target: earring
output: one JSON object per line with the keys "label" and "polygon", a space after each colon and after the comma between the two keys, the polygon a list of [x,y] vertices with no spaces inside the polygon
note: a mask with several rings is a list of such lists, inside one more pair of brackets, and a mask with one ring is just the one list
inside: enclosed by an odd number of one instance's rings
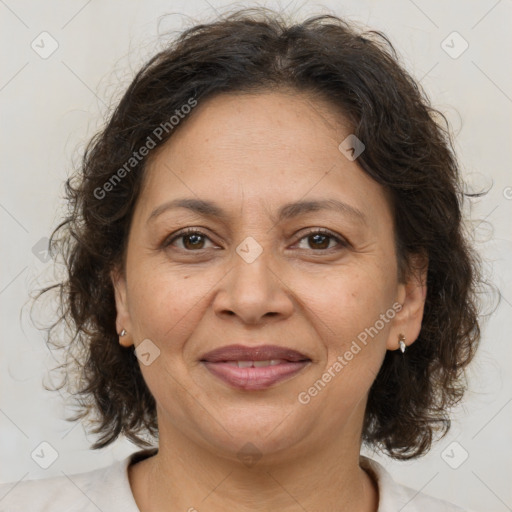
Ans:
{"label": "earring", "polygon": [[404,353],[406,349],[405,337],[403,334],[399,334],[399,347],[402,353]]}
{"label": "earring", "polygon": [[122,330],[119,334],[120,337],[124,337],[127,333],[128,332],[124,329],[122,329]]}

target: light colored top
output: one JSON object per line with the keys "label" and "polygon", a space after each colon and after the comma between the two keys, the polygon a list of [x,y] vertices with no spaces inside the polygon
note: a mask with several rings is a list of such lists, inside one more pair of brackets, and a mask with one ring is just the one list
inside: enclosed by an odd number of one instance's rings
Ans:
{"label": "light colored top", "polygon": [[[106,467],[83,473],[0,485],[0,512],[140,512],[134,499],[129,482],[127,466],[157,453],[157,447],[133,453],[124,459]],[[379,493],[379,503],[378,512],[465,512],[464,510],[449,503],[423,494],[395,482],[389,473],[383,466],[369,458],[361,456],[359,465],[372,474],[378,485]]]}

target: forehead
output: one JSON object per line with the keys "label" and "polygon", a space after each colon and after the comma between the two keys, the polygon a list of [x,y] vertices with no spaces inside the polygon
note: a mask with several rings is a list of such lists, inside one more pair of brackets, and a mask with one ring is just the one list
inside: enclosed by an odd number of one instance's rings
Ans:
{"label": "forehead", "polygon": [[302,93],[285,91],[251,94],[221,94],[200,102],[167,142],[152,155],[147,167],[142,202],[152,206],[180,197],[193,197],[219,201],[229,206],[235,199],[245,205],[279,205],[296,201],[307,196],[337,198],[353,206],[386,201],[384,190],[360,169],[356,161],[349,161],[337,147],[350,133],[350,128],[339,109],[327,102]]}
{"label": "forehead", "polygon": [[286,150],[298,151],[305,154],[316,146],[339,145],[339,136],[350,131],[348,125],[340,109],[334,105],[316,97],[288,89],[281,90],[253,93],[219,94],[200,102],[173,137],[169,140],[169,145],[191,143],[204,145],[206,149],[214,145],[223,145],[225,150],[235,150],[232,144],[237,144],[238,149],[249,154],[270,149],[277,158]]}

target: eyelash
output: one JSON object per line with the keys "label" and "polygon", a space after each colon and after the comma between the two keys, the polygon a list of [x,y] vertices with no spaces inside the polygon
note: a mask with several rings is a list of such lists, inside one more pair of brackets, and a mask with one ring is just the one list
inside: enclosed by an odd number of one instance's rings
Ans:
{"label": "eyelash", "polygon": [[[205,233],[195,228],[186,228],[171,236],[164,240],[162,247],[166,248],[172,244],[175,240],[186,237],[188,235],[199,235],[209,239],[211,241],[210,237]],[[298,241],[299,242],[311,236],[319,234],[335,240],[340,247],[348,247],[349,243],[345,240],[335,235],[330,231],[321,228],[319,229],[313,229],[302,236]],[[325,252],[336,248],[328,248],[326,249],[308,249],[313,252]],[[183,251],[190,252],[200,252],[207,249],[192,250],[177,248]]]}

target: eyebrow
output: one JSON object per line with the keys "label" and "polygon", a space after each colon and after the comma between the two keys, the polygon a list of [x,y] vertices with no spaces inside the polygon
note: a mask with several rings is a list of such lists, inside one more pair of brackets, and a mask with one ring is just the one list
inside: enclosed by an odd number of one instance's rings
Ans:
{"label": "eyebrow", "polygon": [[[288,220],[309,213],[324,210],[335,211],[354,218],[354,219],[366,224],[367,220],[363,212],[353,206],[336,199],[327,199],[323,200],[315,200],[291,202],[284,205],[280,208],[277,217],[277,222]],[[172,200],[161,205],[154,209],[148,218],[147,222],[149,222],[165,212],[173,209],[184,208],[203,216],[226,220],[230,217],[220,206],[211,201],[189,198],[181,198]]]}

